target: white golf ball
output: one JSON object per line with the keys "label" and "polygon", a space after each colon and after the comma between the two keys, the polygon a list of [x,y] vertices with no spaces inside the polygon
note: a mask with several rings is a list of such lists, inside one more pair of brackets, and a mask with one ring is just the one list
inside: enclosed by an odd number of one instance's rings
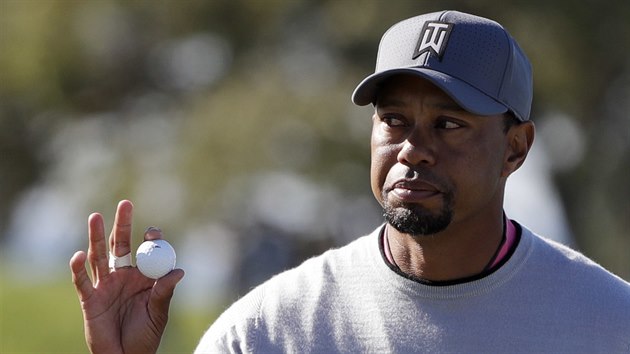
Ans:
{"label": "white golf ball", "polygon": [[160,239],[158,240],[152,240],[143,242],[138,248],[136,255],[136,264],[141,273],[150,278],[157,279],[162,277],[174,269],[176,262],[176,256],[174,248],[166,241]]}

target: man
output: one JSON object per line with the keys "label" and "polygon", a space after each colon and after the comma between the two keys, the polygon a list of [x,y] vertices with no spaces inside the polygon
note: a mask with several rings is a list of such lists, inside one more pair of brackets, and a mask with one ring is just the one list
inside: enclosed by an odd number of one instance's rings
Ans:
{"label": "man", "polygon": [[[339,249],[329,251],[267,281],[233,304],[208,330],[197,347],[197,352],[376,352],[628,352],[630,348],[630,285],[575,251],[540,237],[502,213],[506,178],[523,164],[534,138],[534,124],[529,120],[532,94],[531,64],[513,38],[498,23],[453,10],[418,16],[396,24],[385,33],[380,44],[375,72],[360,83],[352,97],[357,105],[375,105],[371,143],[371,182],[373,193],[383,207],[386,222],[375,231]],[[96,285],[91,284],[84,267],[86,255],[79,251],[71,261],[74,282],[83,306],[87,342],[94,353],[155,351],[165,326],[170,298],[183,272],[177,269],[152,285],[123,256],[129,252],[131,203],[120,202],[110,241],[112,272],[108,269],[102,217],[95,213],[89,218],[90,248],[88,255]],[[144,238],[160,238],[159,230],[150,229]]]}

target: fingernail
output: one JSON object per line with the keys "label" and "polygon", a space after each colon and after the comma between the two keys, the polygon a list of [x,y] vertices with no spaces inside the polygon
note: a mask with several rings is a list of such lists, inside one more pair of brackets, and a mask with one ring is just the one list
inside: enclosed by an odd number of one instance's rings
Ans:
{"label": "fingernail", "polygon": [[160,228],[152,226],[149,226],[145,231],[145,233],[148,233],[153,231],[160,232],[161,234],[162,230]]}
{"label": "fingernail", "polygon": [[159,228],[152,226],[151,226],[146,229],[143,239],[146,240],[144,241],[151,240],[162,237],[162,230]]}

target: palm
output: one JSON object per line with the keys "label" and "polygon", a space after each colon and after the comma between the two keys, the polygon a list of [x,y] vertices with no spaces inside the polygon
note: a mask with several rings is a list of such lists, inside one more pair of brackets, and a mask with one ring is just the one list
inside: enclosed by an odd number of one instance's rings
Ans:
{"label": "palm", "polygon": [[[90,217],[90,248],[87,255],[83,252],[77,252],[70,261],[74,281],[83,311],[86,341],[92,353],[152,353],[156,352],[167,322],[169,305],[175,285],[183,276],[183,271],[177,269],[157,282],[144,276],[134,267],[119,268],[114,272],[110,272],[107,265],[107,256],[102,229],[102,218],[97,213]],[[118,246],[117,255],[120,256],[129,252],[131,204],[120,203],[116,218],[117,222],[110,238],[110,245]],[[84,264],[88,259],[92,273],[92,279],[88,277]]]}
{"label": "palm", "polygon": [[86,323],[94,332],[102,334],[103,343],[98,343],[99,338],[92,338],[94,347],[105,348],[109,346],[116,351],[122,351],[122,348],[126,348],[125,352],[154,352],[158,347],[152,348],[151,343],[157,341],[151,336],[158,336],[157,343],[166,323],[166,319],[153,319],[148,307],[153,281],[141,275],[136,268],[120,269],[101,280],[95,285],[93,295],[81,303]]}

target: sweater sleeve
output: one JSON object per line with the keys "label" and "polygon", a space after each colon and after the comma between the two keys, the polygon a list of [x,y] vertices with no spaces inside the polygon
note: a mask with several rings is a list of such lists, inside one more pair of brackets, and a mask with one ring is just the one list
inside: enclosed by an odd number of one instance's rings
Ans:
{"label": "sweater sleeve", "polygon": [[201,339],[194,353],[196,354],[209,353],[250,353],[254,352],[259,331],[261,306],[264,296],[264,286],[259,286],[251,291],[233,304],[213,323]]}

